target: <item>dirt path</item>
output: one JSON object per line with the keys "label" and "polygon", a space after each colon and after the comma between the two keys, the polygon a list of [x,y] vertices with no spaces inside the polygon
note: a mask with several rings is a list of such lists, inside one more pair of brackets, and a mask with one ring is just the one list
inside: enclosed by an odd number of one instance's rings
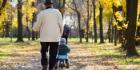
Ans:
{"label": "dirt path", "polygon": [[[112,63],[107,62],[106,64],[105,62],[110,60],[108,59],[97,59],[95,55],[86,49],[89,49],[84,47],[83,47],[79,44],[70,44],[71,48],[71,53],[69,54],[70,56],[70,69],[68,70],[121,70],[123,69],[118,69],[116,65]],[[13,57],[13,58],[8,59],[4,62],[0,64],[1,68],[0,66],[0,70],[41,70],[40,61],[40,56],[39,52],[35,52],[34,55],[29,55],[23,58],[25,59],[23,60],[18,59],[23,57],[21,57],[17,58],[17,59]],[[25,53],[27,53],[26,51]]]}

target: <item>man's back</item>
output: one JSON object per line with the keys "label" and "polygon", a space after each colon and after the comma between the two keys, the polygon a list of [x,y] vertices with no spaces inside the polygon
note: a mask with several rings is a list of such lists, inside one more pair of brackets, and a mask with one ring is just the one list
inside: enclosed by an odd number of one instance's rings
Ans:
{"label": "man's back", "polygon": [[[50,25],[56,24],[54,25],[58,24],[59,14],[60,14],[58,10],[57,9],[53,9],[52,8],[44,10],[41,12],[43,16],[43,23],[45,23],[49,26]],[[47,23],[51,23],[52,24],[47,24]]]}
{"label": "man's back", "polygon": [[[59,41],[58,37],[61,37],[61,35],[63,31],[62,14],[61,16],[61,13],[59,11],[59,10],[51,8],[49,9],[44,10],[39,13],[37,21],[39,21],[36,23],[40,25],[35,26],[40,28],[38,29],[40,32],[40,38],[42,42],[55,42]],[[38,28],[33,28],[36,29]]]}

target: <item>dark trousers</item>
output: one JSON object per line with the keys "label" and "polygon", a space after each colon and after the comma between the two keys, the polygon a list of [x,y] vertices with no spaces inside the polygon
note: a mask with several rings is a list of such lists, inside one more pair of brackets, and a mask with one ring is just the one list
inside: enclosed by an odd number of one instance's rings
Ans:
{"label": "dark trousers", "polygon": [[[49,70],[53,70],[53,68],[55,67],[55,64],[56,64],[56,55],[57,55],[57,51],[58,51],[58,42],[41,42],[41,64],[42,64],[42,66],[46,66],[49,65]],[[49,60],[48,57],[46,53],[49,52]],[[48,62],[48,60],[50,61]],[[49,64],[48,64],[49,63]]]}

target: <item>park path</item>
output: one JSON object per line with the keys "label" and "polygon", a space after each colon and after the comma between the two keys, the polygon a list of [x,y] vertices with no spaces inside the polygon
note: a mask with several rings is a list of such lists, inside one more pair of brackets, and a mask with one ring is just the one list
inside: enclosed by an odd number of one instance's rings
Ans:
{"label": "park path", "polygon": [[[74,44],[70,44],[71,49],[71,53],[69,54],[70,56],[70,69],[67,70],[118,70],[116,66],[114,64],[110,63],[102,63],[103,61],[107,61],[111,59],[100,59],[95,57],[97,56],[92,53],[90,52],[92,51],[88,51],[90,47],[87,48],[82,46],[81,44],[76,44],[72,43]],[[28,55],[31,54],[32,54],[33,52],[28,54],[24,59],[23,62],[21,59],[21,62],[19,58],[23,58],[21,57],[20,56],[17,60],[15,57],[7,59],[3,64],[0,64],[1,66],[0,65],[0,70],[41,70],[40,61],[40,55],[38,51],[36,52],[34,52],[34,54],[35,55]],[[27,51],[26,53],[28,53]]]}

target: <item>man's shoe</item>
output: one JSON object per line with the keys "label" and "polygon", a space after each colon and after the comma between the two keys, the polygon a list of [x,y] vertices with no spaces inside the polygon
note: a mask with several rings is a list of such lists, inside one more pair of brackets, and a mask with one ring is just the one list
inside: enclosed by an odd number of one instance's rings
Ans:
{"label": "man's shoe", "polygon": [[42,69],[43,70],[47,70],[47,66],[43,66]]}

